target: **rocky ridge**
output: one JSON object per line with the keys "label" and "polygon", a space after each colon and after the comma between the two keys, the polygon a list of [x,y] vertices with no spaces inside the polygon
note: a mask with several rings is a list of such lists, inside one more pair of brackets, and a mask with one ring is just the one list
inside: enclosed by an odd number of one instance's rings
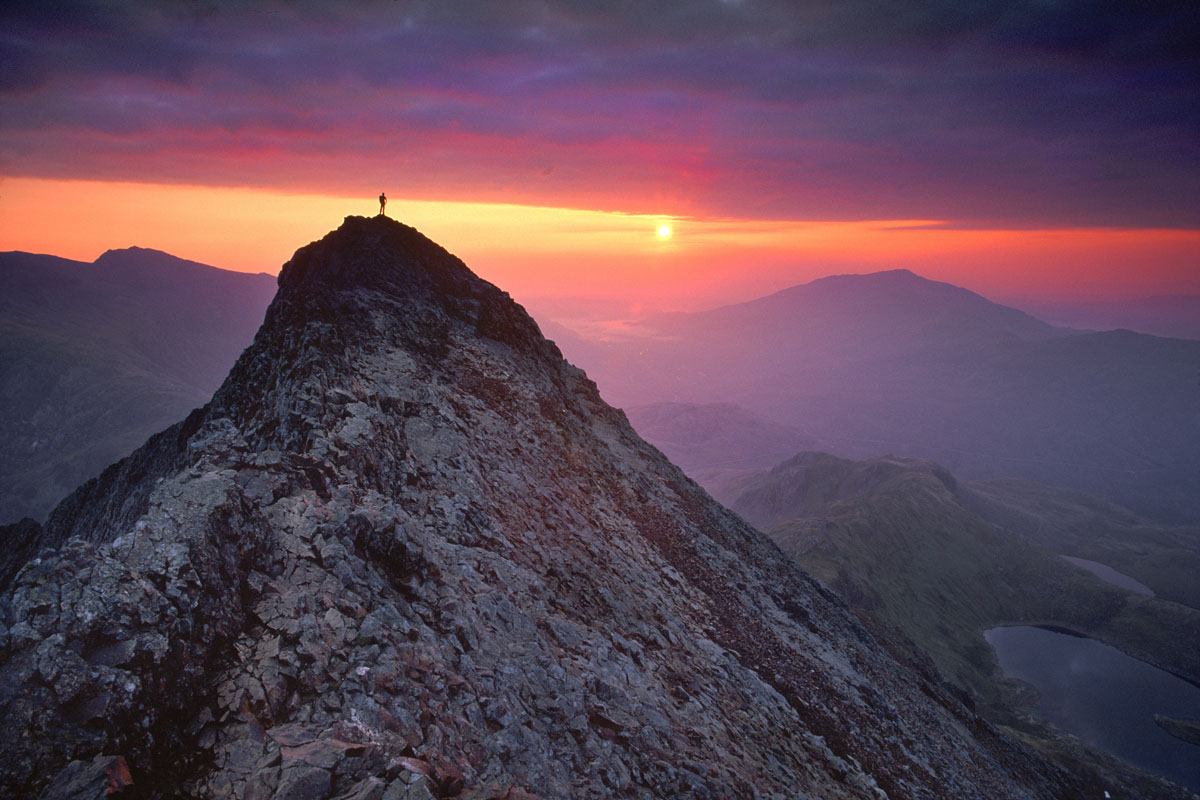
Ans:
{"label": "rocky ridge", "polygon": [[642,441],[513,301],[415,230],[388,219],[349,217],[338,231],[299,250],[284,268],[264,325],[209,404],[67,498],[39,533],[42,552],[21,569],[0,601],[0,717],[11,738],[0,758],[0,792],[81,798],[73,788],[118,776],[129,796],[390,800],[437,797],[1081,798],[1088,789],[1012,744],[965,707],[919,664],[898,664],[854,619],[839,599]]}

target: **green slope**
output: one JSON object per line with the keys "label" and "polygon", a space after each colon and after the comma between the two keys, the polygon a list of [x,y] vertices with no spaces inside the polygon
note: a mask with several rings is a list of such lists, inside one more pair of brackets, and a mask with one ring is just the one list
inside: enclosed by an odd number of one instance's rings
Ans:
{"label": "green slope", "polygon": [[[991,625],[1010,623],[1054,625],[1096,638],[1195,682],[1200,682],[1200,612],[1174,601],[1135,594],[1110,585],[1059,558],[1052,538],[1040,542],[982,517],[963,505],[982,504],[982,491],[960,485],[947,471],[930,462],[891,458],[857,462],[806,452],[776,467],[744,491],[732,507],[771,536],[791,556],[838,591],[883,638],[906,637],[928,654],[949,681],[974,693],[987,706],[1002,701],[993,677],[995,658],[980,632]],[[1080,555],[1103,556],[1109,551],[1091,550]],[[1147,575],[1150,587],[1162,584]]]}
{"label": "green slope", "polygon": [[1080,557],[1103,563],[1147,585],[1161,598],[1200,609],[1200,526],[1165,526],[1152,523],[1122,508],[1085,493],[1046,486],[1022,479],[1003,479],[966,484],[958,496],[959,502],[979,516],[1011,531],[1025,535],[1056,553]]}
{"label": "green slope", "polygon": [[[1200,611],[1172,599],[1191,601],[1196,587],[1185,576],[1198,551],[1194,529],[1156,526],[1086,495],[1020,481],[962,485],[946,470],[933,462],[887,457],[855,462],[820,453],[802,453],[749,481],[731,507],[762,529],[803,566],[833,587],[879,640],[900,658],[930,659],[944,678],[991,720],[1096,787],[1118,788],[1122,796],[1145,797],[1180,791],[1041,722],[1025,712],[1035,698],[1027,685],[1001,679],[995,657],[981,631],[998,624],[1029,624],[1053,627],[1096,639],[1200,684]],[[1165,597],[1149,597],[1113,586],[1059,557],[1063,553],[1090,558],[1130,572]]]}

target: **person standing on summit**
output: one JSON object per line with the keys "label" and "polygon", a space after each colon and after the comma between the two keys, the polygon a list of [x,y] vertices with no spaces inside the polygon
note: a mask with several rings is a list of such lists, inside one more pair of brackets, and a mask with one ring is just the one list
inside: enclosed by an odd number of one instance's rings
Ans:
{"label": "person standing on summit", "polygon": [[379,215],[385,215],[385,208],[387,200],[385,193],[381,192],[379,196],[380,208]]}

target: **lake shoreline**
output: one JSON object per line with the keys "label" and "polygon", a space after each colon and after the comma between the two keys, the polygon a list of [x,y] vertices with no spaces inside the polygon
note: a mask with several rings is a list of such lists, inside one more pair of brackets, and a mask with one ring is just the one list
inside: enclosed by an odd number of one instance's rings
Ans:
{"label": "lake shoreline", "polygon": [[1052,623],[1041,625],[998,625],[982,632],[995,654],[1003,680],[1017,681],[1035,689],[1037,699],[1024,711],[1079,739],[1083,743],[1193,790],[1200,793],[1200,747],[1172,734],[1155,717],[1178,719],[1200,718],[1200,689],[1189,681],[1125,653],[1111,645]]}

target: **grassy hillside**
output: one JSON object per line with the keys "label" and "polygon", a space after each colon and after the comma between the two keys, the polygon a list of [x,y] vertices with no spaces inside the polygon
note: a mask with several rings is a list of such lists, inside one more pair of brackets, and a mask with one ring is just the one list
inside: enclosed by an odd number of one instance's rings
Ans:
{"label": "grassy hillside", "polygon": [[1026,536],[1056,553],[1081,557],[1106,564],[1150,587],[1161,598],[1200,610],[1200,526],[1166,526],[1154,524],[1124,509],[1085,493],[1049,487],[1019,478],[968,483],[958,495],[959,501],[977,515],[1009,530]]}
{"label": "grassy hillside", "polygon": [[1193,645],[1200,640],[1200,612],[1171,600],[1138,595],[1112,586],[1061,559],[1050,546],[976,515],[960,500],[965,494],[978,501],[978,494],[963,488],[946,470],[930,462],[891,458],[854,462],[822,454],[804,453],[774,468],[742,493],[731,506],[749,521],[763,528],[784,550],[833,587],[883,638],[907,637],[932,658],[946,678],[980,698],[985,705],[1000,706],[1002,698],[993,680],[994,658],[980,631],[1003,622],[1054,625],[1096,638],[1195,682],[1200,682],[1200,654]]}

